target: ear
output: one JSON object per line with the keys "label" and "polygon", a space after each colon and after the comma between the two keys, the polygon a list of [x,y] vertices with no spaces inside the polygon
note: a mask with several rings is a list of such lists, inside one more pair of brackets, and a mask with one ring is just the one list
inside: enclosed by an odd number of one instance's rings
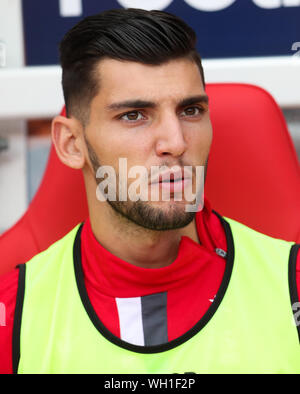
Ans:
{"label": "ear", "polygon": [[85,163],[85,159],[83,145],[82,141],[83,129],[81,123],[77,120],[73,118],[68,118],[61,116],[56,116],[52,121],[52,127],[51,132],[52,136],[52,140],[59,158],[64,164],[70,167],[76,169],[82,169]]}

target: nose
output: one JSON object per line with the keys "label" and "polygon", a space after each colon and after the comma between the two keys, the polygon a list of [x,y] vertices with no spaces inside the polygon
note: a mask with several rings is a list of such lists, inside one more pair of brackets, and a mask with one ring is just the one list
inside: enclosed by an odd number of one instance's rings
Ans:
{"label": "nose", "polygon": [[156,146],[156,154],[159,156],[168,156],[178,157],[182,155],[186,151],[187,145],[184,137],[184,133],[182,125],[179,118],[174,114],[167,114],[160,122],[157,126],[156,133],[157,131]]}

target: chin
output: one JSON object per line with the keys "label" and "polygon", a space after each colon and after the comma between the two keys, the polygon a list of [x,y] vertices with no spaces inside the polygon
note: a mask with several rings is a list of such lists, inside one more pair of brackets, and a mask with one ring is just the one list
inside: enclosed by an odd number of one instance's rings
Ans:
{"label": "chin", "polygon": [[187,203],[183,201],[172,201],[144,202],[140,200],[136,202],[110,202],[110,204],[116,213],[131,222],[143,228],[151,230],[160,231],[174,230],[185,227],[195,218],[195,212],[186,212],[185,207]]}

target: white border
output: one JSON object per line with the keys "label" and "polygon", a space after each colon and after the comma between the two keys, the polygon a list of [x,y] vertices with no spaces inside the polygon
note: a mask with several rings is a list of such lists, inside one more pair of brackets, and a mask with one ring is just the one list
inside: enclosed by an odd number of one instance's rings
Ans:
{"label": "white border", "polygon": [[[14,224],[22,215],[25,211],[28,203],[27,194],[27,180],[26,176],[27,168],[27,154],[26,123],[24,119],[17,119],[12,115],[10,120],[3,120],[0,115],[0,136],[8,140],[8,150],[1,152],[0,161],[0,233]],[[2,54],[1,61],[4,68],[0,67],[0,101],[1,105],[12,98],[12,94],[16,94],[17,86],[11,78],[9,81],[10,87],[6,82],[6,72],[12,67],[19,69],[23,69],[24,63],[24,53],[23,30],[21,2],[16,0],[0,0],[0,39],[2,43]],[[22,95],[19,90],[18,94]],[[20,110],[16,108],[17,112]]]}
{"label": "white border", "polygon": [[[44,66],[40,67],[29,67],[0,69],[0,84],[1,88],[0,103],[0,118],[50,118],[58,113],[63,105],[63,97],[61,85],[61,68],[57,66]],[[258,85],[269,91],[281,107],[300,107],[300,56],[283,56],[281,57],[274,57],[203,60],[206,82],[243,82]]]}
{"label": "white border", "polygon": [[271,57],[249,58],[244,58],[217,60],[204,60],[203,65],[207,82],[237,82],[248,83],[260,86],[270,92],[281,107],[300,107],[300,56],[294,55],[289,56]]}
{"label": "white border", "polygon": [[[258,85],[269,91],[281,107],[300,107],[300,56],[290,56],[274,57],[203,60],[203,65],[207,83],[220,82],[226,82],[249,83]],[[61,85],[61,66],[42,66],[40,67],[29,67],[0,69],[0,84],[1,88],[0,103],[0,118],[51,118],[59,112],[63,105],[63,97]]]}

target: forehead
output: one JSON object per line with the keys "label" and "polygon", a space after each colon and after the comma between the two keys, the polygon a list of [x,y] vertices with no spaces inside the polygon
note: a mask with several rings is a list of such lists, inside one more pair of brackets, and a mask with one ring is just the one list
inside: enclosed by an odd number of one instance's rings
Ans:
{"label": "forehead", "polygon": [[204,93],[204,87],[198,66],[192,61],[188,59],[180,59],[170,61],[161,65],[147,65],[135,62],[124,61],[120,61],[112,59],[104,59],[99,64],[97,70],[100,88],[98,94],[95,99],[104,103],[107,105],[111,102],[128,99],[150,99],[157,102],[167,100],[171,100],[182,99],[186,96]]}

